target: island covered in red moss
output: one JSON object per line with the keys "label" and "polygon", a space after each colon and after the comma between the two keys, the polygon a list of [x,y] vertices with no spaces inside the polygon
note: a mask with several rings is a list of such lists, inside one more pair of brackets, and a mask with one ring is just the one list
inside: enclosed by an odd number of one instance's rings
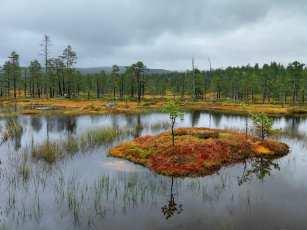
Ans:
{"label": "island covered in red moss", "polygon": [[264,140],[253,136],[249,136],[236,132],[216,129],[200,128],[180,128],[175,130],[175,144],[173,146],[171,132],[164,132],[156,136],[145,136],[137,138],[129,142],[122,143],[118,146],[111,149],[109,155],[115,157],[126,159],[132,162],[143,165],[156,172],[163,175],[180,177],[187,176],[202,176],[211,174],[217,171],[222,167],[227,165],[244,161],[245,159],[257,157],[272,158],[277,158],[286,155],[289,151],[289,147],[285,144],[270,139]]}

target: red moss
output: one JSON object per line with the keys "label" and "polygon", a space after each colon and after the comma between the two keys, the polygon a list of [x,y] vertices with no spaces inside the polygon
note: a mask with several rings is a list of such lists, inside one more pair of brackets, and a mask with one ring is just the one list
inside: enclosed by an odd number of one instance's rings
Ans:
{"label": "red moss", "polygon": [[284,155],[288,153],[289,149],[287,145],[271,140],[267,140],[263,142],[259,139],[251,136],[247,138],[242,134],[233,132],[214,129],[198,128],[189,128],[185,129],[181,128],[176,130],[175,146],[173,148],[170,132],[165,132],[156,136],[145,136],[137,138],[132,141],[124,143],[110,150],[110,155],[115,157],[124,158],[133,162],[144,165],[156,172],[161,174],[173,176],[197,176],[211,174],[223,166],[241,161],[249,157],[275,157]]}

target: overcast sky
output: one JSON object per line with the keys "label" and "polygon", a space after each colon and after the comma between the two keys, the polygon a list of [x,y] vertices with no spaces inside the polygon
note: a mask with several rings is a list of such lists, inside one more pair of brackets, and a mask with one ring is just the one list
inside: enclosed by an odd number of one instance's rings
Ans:
{"label": "overcast sky", "polygon": [[67,44],[71,44],[78,54],[78,66],[83,67],[108,66],[113,64],[128,65],[142,59],[148,67],[184,70],[190,68],[192,56],[196,59],[196,64],[201,70],[208,67],[208,56],[212,61],[213,67],[225,67],[231,65],[242,65],[269,62],[274,60],[286,64],[293,60],[307,61],[307,0],[14,0],[0,0],[0,66],[4,62],[11,51],[15,50],[21,55],[21,65],[27,65],[31,59],[43,59],[40,55],[40,44],[42,40],[43,34],[48,34],[52,39],[51,56],[58,56]]}

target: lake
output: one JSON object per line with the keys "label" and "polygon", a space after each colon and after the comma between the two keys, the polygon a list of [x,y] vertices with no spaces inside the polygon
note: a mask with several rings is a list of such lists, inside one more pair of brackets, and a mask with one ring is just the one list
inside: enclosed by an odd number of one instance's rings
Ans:
{"label": "lake", "polygon": [[[277,139],[288,144],[291,150],[287,156],[273,161],[250,160],[223,168],[216,174],[200,178],[171,178],[158,175],[141,166],[123,160],[107,157],[108,149],[119,143],[142,135],[157,134],[167,129],[169,119],[167,114],[159,113],[147,113],[140,115],[114,115],[67,117],[63,116],[34,117],[28,116],[18,116],[18,122],[24,127],[21,134],[0,146],[0,230],[9,229],[22,229],[26,230],[41,229],[47,230],[56,229],[125,229],[129,230],[150,229],[306,229],[307,223],[306,215],[307,211],[307,138],[305,134],[307,127],[307,119],[299,117],[286,117],[274,118],[274,128],[279,129],[281,134]],[[64,140],[72,136],[78,137],[87,131],[103,127],[122,128],[134,128],[134,133],[119,138],[105,145],[69,156],[51,165],[44,162],[26,158],[24,152],[33,145],[48,140]],[[203,127],[235,129],[244,132],[246,118],[242,116],[203,112],[186,112],[183,120],[177,120],[176,127]],[[20,166],[25,160],[31,167],[30,175],[25,178],[20,173]],[[2,118],[0,124],[3,131],[6,120]],[[252,127],[250,119],[248,127]]]}

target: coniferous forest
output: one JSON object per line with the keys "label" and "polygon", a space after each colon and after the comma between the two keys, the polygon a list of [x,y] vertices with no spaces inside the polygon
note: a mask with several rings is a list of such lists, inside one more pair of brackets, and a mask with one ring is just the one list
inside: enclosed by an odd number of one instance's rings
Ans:
{"label": "coniferous forest", "polygon": [[[48,47],[44,55],[44,63],[35,59],[30,62],[29,66],[20,66],[19,62],[20,56],[14,51],[9,55],[8,60],[2,65],[1,74],[0,97],[5,98],[15,98],[19,97],[34,98],[88,98],[88,99],[110,97],[121,100],[134,100],[141,101],[145,95],[163,97],[169,95],[183,98],[187,97],[196,100],[246,102],[251,103],[296,104],[305,104],[306,99],[307,71],[305,64],[297,61],[284,65],[274,62],[262,65],[231,66],[226,68],[212,68],[210,61],[208,70],[201,70],[191,65],[191,70],[181,71],[161,71],[161,73],[151,73],[150,69],[141,61],[121,68],[117,65],[113,65],[111,71],[92,74],[81,74],[76,66],[78,59],[77,53],[69,44],[58,57],[48,57]],[[47,48],[49,36],[46,36],[46,46]]]}

